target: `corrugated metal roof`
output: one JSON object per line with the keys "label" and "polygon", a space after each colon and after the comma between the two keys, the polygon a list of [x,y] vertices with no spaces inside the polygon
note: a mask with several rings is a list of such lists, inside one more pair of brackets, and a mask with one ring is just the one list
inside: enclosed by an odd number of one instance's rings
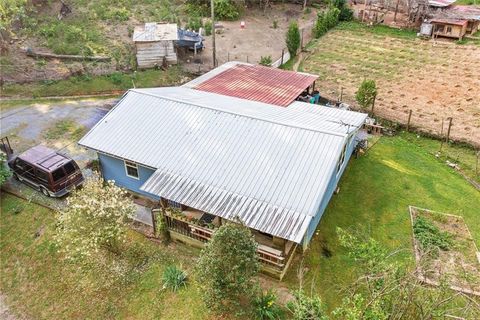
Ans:
{"label": "corrugated metal roof", "polygon": [[[143,186],[143,190],[228,219],[238,218],[251,228],[300,243],[310,222],[317,211],[348,135],[348,126],[320,119],[323,115],[287,109],[261,103],[179,87],[135,90],[130,90],[123,98],[79,143],[86,147],[139,163],[157,170]],[[319,119],[302,125],[303,119]]]}
{"label": "corrugated metal roof", "polygon": [[194,89],[250,100],[257,101],[284,107],[291,103],[307,88],[318,78],[318,76],[257,65],[251,65],[240,63],[230,63],[219,70],[214,70],[216,74],[211,74],[205,77],[201,82],[197,81]]}
{"label": "corrugated metal roof", "polygon": [[429,6],[436,7],[447,7],[457,1],[455,0],[429,0],[428,2]]}
{"label": "corrugated metal roof", "polygon": [[152,23],[145,23],[145,25],[137,26],[134,28],[133,39],[134,42],[146,42],[161,41],[178,40],[178,35],[177,24],[159,23],[154,22]]}

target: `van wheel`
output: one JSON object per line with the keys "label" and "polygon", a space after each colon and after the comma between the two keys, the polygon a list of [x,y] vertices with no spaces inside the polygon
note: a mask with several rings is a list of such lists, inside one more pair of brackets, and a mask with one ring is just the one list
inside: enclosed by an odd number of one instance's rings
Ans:
{"label": "van wheel", "polygon": [[40,188],[40,189],[43,195],[48,196],[46,197],[50,197],[50,192],[49,194],[48,190],[43,187]]}

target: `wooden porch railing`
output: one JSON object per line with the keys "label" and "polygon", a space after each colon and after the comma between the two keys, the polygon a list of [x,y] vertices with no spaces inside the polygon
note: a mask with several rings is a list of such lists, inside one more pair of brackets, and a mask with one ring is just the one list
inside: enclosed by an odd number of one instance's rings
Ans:
{"label": "wooden porch railing", "polygon": [[[176,232],[202,242],[205,243],[210,240],[215,230],[208,228],[192,224],[187,221],[180,220],[168,215],[165,215],[166,224],[169,230]],[[290,250],[286,253],[283,252],[265,245],[259,244],[257,250],[257,254],[260,262],[281,272],[285,267],[288,260],[295,250],[295,246],[291,246]]]}

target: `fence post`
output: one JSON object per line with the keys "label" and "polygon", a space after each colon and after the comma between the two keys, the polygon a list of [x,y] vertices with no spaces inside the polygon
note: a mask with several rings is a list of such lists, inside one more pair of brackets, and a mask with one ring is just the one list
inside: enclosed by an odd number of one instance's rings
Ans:
{"label": "fence post", "polygon": [[284,49],[282,49],[281,60],[280,66],[284,65],[283,64],[284,54]]}
{"label": "fence post", "polygon": [[229,56],[229,52],[227,52],[227,62],[231,61],[230,60]]}
{"label": "fence post", "polygon": [[371,114],[373,115],[374,113],[374,109],[376,98],[376,94],[373,99],[371,110]]}
{"label": "fence post", "polygon": [[156,219],[153,209],[151,209],[151,214],[152,222],[153,234],[155,238],[157,234]]}
{"label": "fence post", "polygon": [[412,113],[412,109],[409,110],[409,114],[408,118],[406,131],[409,132],[410,124]]}
{"label": "fence post", "polygon": [[344,88],[342,86],[341,89],[340,100],[338,101],[342,102],[343,100],[343,92]]}
{"label": "fence post", "polygon": [[301,31],[301,47],[300,45],[301,50],[303,50],[303,46],[304,34],[304,28],[302,28]]}
{"label": "fence post", "polygon": [[447,118],[449,119],[449,123],[447,133],[446,142],[448,145],[450,133],[451,129],[452,123],[453,118],[451,117]]}

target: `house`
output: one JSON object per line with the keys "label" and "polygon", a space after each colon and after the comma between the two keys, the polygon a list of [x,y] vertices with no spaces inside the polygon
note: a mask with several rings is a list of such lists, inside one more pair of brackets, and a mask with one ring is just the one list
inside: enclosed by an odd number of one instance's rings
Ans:
{"label": "house", "polygon": [[[250,228],[259,244],[257,252],[264,271],[279,278],[283,277],[297,249],[306,249],[346,167],[356,143],[355,137],[366,118],[365,114],[321,106],[293,100],[287,107],[191,88],[230,69],[224,66],[225,71],[218,70],[198,81],[181,87],[140,89],[130,89],[112,110],[80,140],[79,144],[97,152],[103,176],[130,191],[157,201],[162,209],[153,209],[155,214],[165,221],[172,239],[200,247],[209,239],[216,228],[226,221],[241,222]],[[257,97],[252,93],[252,98],[273,99],[294,97],[301,86],[272,87],[272,93]]]}
{"label": "house", "polygon": [[135,27],[133,35],[133,40],[135,44],[136,50],[137,66],[140,68],[151,68],[162,65],[165,59],[168,64],[177,64],[177,56],[175,46],[175,41],[178,40],[178,32],[176,24],[161,23],[157,23],[145,23],[144,25]]}

